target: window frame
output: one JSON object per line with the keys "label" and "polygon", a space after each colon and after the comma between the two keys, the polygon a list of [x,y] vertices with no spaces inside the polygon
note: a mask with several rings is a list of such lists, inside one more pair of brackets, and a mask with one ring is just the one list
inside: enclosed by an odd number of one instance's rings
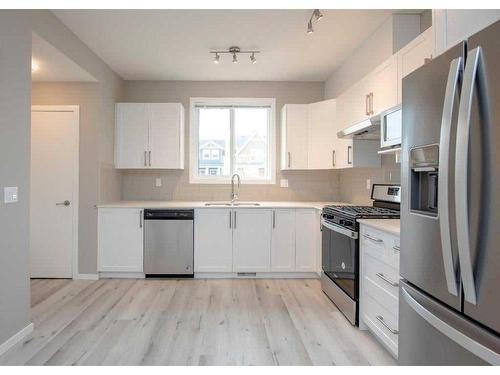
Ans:
{"label": "window frame", "polygon": [[[197,106],[208,106],[261,107],[269,107],[268,140],[268,154],[267,167],[269,171],[268,176],[262,179],[246,179],[242,177],[241,184],[276,184],[276,152],[277,148],[276,141],[276,98],[221,98],[191,97],[190,100],[190,165],[190,184],[231,184],[231,176],[210,176],[208,173],[204,176],[198,176],[199,165],[198,161],[199,153],[199,126]],[[231,119],[231,137],[232,141],[230,147],[231,168],[234,168],[234,149],[234,135],[233,122]]]}

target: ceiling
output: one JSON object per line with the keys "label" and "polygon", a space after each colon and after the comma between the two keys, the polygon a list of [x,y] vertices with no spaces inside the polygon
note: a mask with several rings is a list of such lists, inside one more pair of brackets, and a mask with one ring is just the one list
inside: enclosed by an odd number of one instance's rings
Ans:
{"label": "ceiling", "polygon": [[79,81],[90,82],[96,82],[96,79],[77,64],[41,37],[34,33],[32,35],[32,58],[38,66],[38,70],[32,73],[32,81],[39,82],[75,82]]}
{"label": "ceiling", "polygon": [[[306,28],[312,10],[55,10],[52,12],[116,72],[125,80],[257,80],[280,81],[324,81],[347,57],[351,55],[359,44],[371,34],[395,11],[391,10],[322,10],[324,18],[314,24],[315,32],[307,35]],[[215,49],[225,49],[234,45],[247,49],[257,49],[262,51],[257,57],[257,64],[251,64],[248,56],[241,56],[238,64],[231,63],[229,54],[221,56],[222,62],[217,65],[212,62],[212,57],[208,52]]]}

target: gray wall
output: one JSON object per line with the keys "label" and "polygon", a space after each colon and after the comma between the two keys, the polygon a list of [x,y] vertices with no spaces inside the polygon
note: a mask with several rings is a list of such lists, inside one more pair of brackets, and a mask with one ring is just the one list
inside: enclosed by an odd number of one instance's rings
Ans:
{"label": "gray wall", "polygon": [[[30,94],[31,28],[29,23],[15,16],[16,12],[0,11],[0,18],[0,190],[0,336],[0,344],[30,323],[30,295],[28,274],[29,222],[29,190],[30,176],[29,172],[30,156]],[[19,186],[19,203],[3,204],[3,189],[7,186]]]}
{"label": "gray wall", "polygon": [[[186,169],[182,171],[123,171],[122,199],[173,200],[220,200],[229,198],[229,185],[189,184],[189,97],[276,97],[277,185],[242,185],[240,198],[244,200],[334,200],[339,198],[338,171],[325,171],[279,172],[279,147],[280,143],[279,120],[280,109],[286,103],[309,103],[322,100],[324,87],[321,82],[260,82],[210,81],[204,82],[182,81],[126,81],[124,99],[128,102],[182,102],[186,110],[186,150],[185,161]],[[280,178],[288,178],[290,188],[279,188]],[[163,179],[163,186],[159,188],[154,187],[154,180],[157,176]]]}
{"label": "gray wall", "polygon": [[[113,149],[114,102],[121,100],[123,81],[96,55],[50,12],[45,10],[0,10],[0,139],[0,187],[19,186],[19,203],[6,205],[0,202],[0,344],[26,326],[30,320],[29,257],[29,213],[30,147],[31,65],[31,40],[33,31],[46,40],[92,75],[98,80],[96,93],[97,115],[84,130],[86,134],[82,144],[81,170],[89,178],[80,198],[82,223],[79,228],[82,241],[80,273],[96,273],[97,214],[93,206],[99,202],[120,199],[121,193],[121,175],[111,168]],[[46,97],[39,102],[51,102],[50,98]],[[87,113],[81,117],[93,117]],[[79,94],[74,93],[75,101]]]}

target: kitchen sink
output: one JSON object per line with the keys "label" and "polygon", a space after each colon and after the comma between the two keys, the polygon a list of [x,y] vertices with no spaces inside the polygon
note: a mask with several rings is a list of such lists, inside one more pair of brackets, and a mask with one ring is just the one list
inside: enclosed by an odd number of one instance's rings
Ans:
{"label": "kitchen sink", "polygon": [[260,203],[254,202],[233,202],[235,203],[227,202],[209,202],[205,203],[205,206],[220,206],[224,207],[239,206],[250,206],[257,207],[261,205]]}

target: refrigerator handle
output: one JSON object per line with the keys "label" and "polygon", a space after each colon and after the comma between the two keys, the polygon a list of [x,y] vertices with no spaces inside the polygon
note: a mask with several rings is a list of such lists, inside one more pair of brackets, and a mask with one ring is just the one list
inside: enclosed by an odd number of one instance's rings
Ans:
{"label": "refrigerator handle", "polygon": [[480,63],[481,47],[477,47],[469,52],[467,56],[467,62],[464,72],[463,84],[459,107],[457,131],[457,137],[455,165],[455,201],[457,233],[457,243],[460,266],[460,271],[463,284],[465,301],[475,305],[477,303],[475,282],[473,272],[472,258],[470,246],[469,220],[468,203],[468,174],[469,168],[468,164],[470,123],[471,112],[474,89],[478,67]]}
{"label": "refrigerator handle", "polygon": [[438,199],[438,207],[440,231],[442,254],[447,285],[448,292],[454,296],[458,296],[458,288],[452,252],[449,210],[449,173],[450,145],[455,98],[458,91],[462,69],[462,56],[451,61],[448,77],[443,107],[439,149],[439,168],[438,191],[440,195]]}
{"label": "refrigerator handle", "polygon": [[493,365],[500,365],[500,354],[476,341],[453,326],[451,321],[447,321],[446,317],[440,317],[435,312],[430,309],[425,307],[423,303],[412,296],[411,291],[402,286],[401,287],[401,293],[406,303],[423,319],[437,330],[452,340],[459,345],[485,361]]}

